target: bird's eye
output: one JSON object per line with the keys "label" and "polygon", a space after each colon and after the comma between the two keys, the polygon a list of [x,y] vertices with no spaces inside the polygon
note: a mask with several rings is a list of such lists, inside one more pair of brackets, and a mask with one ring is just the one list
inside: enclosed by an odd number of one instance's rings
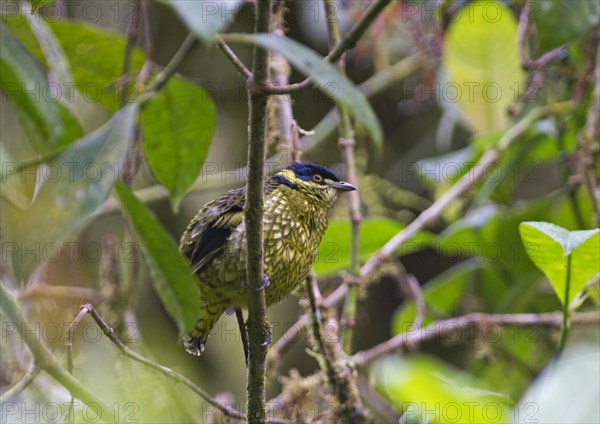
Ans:
{"label": "bird's eye", "polygon": [[321,176],[322,175],[317,174],[313,175],[313,181],[318,182],[316,183],[321,183],[323,181],[323,177]]}

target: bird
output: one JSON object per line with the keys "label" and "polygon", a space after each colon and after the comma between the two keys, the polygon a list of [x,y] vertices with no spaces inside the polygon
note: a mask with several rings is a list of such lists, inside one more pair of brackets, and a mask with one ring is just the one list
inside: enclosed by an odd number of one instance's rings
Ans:
{"label": "bird", "polygon": [[[341,180],[331,169],[318,164],[299,162],[293,162],[264,181],[264,205],[263,224],[264,264],[265,280],[269,284],[264,288],[267,307],[281,301],[289,294],[302,286],[317,256],[319,245],[328,224],[328,211],[335,203],[341,193],[356,190],[356,186]],[[192,331],[183,340],[186,352],[198,357],[203,353],[208,337],[222,314],[233,307],[243,323],[241,308],[247,307],[248,290],[245,286],[246,278],[246,256],[244,212],[246,189],[242,187],[228,192],[203,206],[188,225],[180,240],[180,251],[189,262],[197,279],[200,295],[200,307],[198,319]],[[244,346],[247,356],[247,344],[240,324]]]}

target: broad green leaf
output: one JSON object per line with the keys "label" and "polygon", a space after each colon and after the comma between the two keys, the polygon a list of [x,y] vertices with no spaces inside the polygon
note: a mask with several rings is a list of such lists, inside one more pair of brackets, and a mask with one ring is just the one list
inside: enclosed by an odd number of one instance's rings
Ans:
{"label": "broad green leaf", "polygon": [[200,295],[196,280],[187,262],[181,255],[174,241],[153,215],[122,182],[118,182],[115,186],[118,197],[130,224],[137,235],[152,277],[153,286],[170,316],[174,319],[181,335],[192,330],[197,319],[200,306]]}
{"label": "broad green leaf", "polygon": [[[486,265],[480,261],[470,263],[460,264],[441,274],[425,284],[423,287],[423,295],[426,306],[426,313],[423,321],[423,325],[427,325],[436,320],[452,316],[463,296],[465,290],[477,271],[483,268]],[[392,326],[394,334],[399,334],[414,330],[413,325],[416,315],[416,308],[414,300],[406,300],[396,311],[392,320]]]}
{"label": "broad green leaf", "polygon": [[445,41],[443,63],[448,74],[449,83],[442,93],[448,93],[451,89],[453,94],[443,94],[453,98],[458,103],[469,126],[475,133],[487,133],[506,129],[510,123],[509,109],[517,105],[519,89],[524,81],[524,77],[517,48],[517,27],[514,16],[510,10],[500,2],[472,2],[467,5],[468,12],[462,13],[456,21],[451,23]]}
{"label": "broad green leaf", "polygon": [[600,24],[600,2],[593,0],[533,0],[530,9],[529,22],[536,25],[540,46],[543,51],[550,50],[566,43],[574,41],[581,36]]}
{"label": "broad green leaf", "polygon": [[[520,233],[528,255],[539,269],[545,274],[558,297],[563,304],[569,305],[575,297],[594,276],[600,272],[600,229],[576,231],[570,231],[547,222],[523,222],[520,226]],[[566,295],[567,279],[569,280],[568,296]]]}
{"label": "broad green leaf", "polygon": [[[112,112],[116,111],[120,108],[119,94],[117,84],[122,75],[123,58],[126,44],[125,36],[117,32],[91,24],[69,21],[56,21],[52,22],[44,21],[53,33],[69,63],[73,79],[66,85],[61,86],[61,97],[70,101],[77,91],[86,102],[98,104]],[[45,62],[51,58],[45,58],[36,39],[29,30],[28,24],[19,15],[6,17],[6,25],[22,41],[25,46],[38,60]],[[136,47],[132,53],[131,68],[132,73],[138,71],[144,64],[144,54]],[[123,91],[129,100],[141,90],[134,81],[130,81]],[[53,69],[53,65],[48,64],[49,69]]]}
{"label": "broad green leaf", "polygon": [[[126,43],[125,38],[119,33],[89,24],[59,21],[49,24],[60,43],[70,63],[75,83],[75,87],[83,96],[86,101],[99,104],[111,111],[115,111],[120,107],[119,94],[117,84],[122,74],[122,64]],[[144,54],[137,48],[132,51],[131,65],[130,69],[135,72],[142,67],[144,60]],[[127,100],[138,94],[140,89],[132,80],[124,90]]]}
{"label": "broad green leaf", "polygon": [[[30,28],[36,39],[46,59],[49,71],[50,79],[64,87],[68,84],[72,83],[73,79],[69,63],[65,53],[57,39],[46,21],[42,19],[39,15],[26,13],[25,15]],[[68,99],[64,96],[60,96],[60,101],[66,103]]]}
{"label": "broad green leaf", "polygon": [[232,34],[231,40],[250,43],[254,42],[264,48],[269,49],[283,56],[302,73],[312,78],[326,95],[346,106],[357,122],[364,126],[376,146],[380,148],[383,142],[383,133],[377,118],[365,96],[358,89],[347,77],[339,73],[334,66],[326,62],[315,52],[296,41],[286,37],[282,37],[272,34],[258,34],[254,35],[238,34]]}
{"label": "broad green leaf", "polygon": [[509,422],[509,412],[508,405],[512,402],[506,395],[484,389],[479,381],[432,358],[425,357],[406,359],[387,357],[377,363],[374,368],[375,386],[398,410],[404,413],[403,419],[409,419],[413,422],[442,423],[484,423],[488,424]]}
{"label": "broad green leaf", "polygon": [[190,82],[178,79],[171,79],[158,95],[143,107],[140,116],[144,137],[143,148],[151,168],[158,181],[169,190],[171,201],[175,209],[200,172],[208,151],[214,133],[216,121],[216,111],[210,96],[200,87]]}
{"label": "broad green leaf", "polygon": [[31,0],[31,11],[34,12],[39,8],[45,4],[51,3],[55,1],[56,0]]}
{"label": "broad green leaf", "polygon": [[600,396],[600,354],[597,341],[568,348],[558,360],[550,364],[544,372],[540,375],[521,400],[513,416],[521,418],[516,422],[523,423],[533,420],[540,423],[600,423],[600,404],[598,400]]}
{"label": "broad green leaf", "polygon": [[[51,247],[62,248],[64,243],[72,238],[89,220],[92,214],[107,197],[114,183],[119,177],[120,165],[124,163],[129,145],[134,136],[137,111],[137,105],[128,105],[113,116],[110,121],[97,130],[81,139],[65,150],[54,160],[38,170],[39,185],[33,202],[23,215],[17,218],[9,232],[13,235],[12,239],[20,242],[24,248],[40,252]],[[27,278],[32,270],[42,261],[48,259],[48,254],[26,255],[15,256],[15,270],[20,277]]]}
{"label": "broad green leaf", "polygon": [[244,1],[240,0],[224,0],[216,2],[208,1],[168,0],[161,0],[162,3],[169,5],[175,10],[177,14],[190,30],[194,32],[199,37],[206,42],[212,42],[216,37],[217,33],[223,30],[234,18],[236,14],[243,5]]}
{"label": "broad green leaf", "polygon": [[29,141],[39,153],[43,153],[71,142],[81,135],[81,129],[78,122],[63,105],[55,101],[56,96],[42,68],[19,41],[3,26],[0,29],[0,83],[4,94],[10,102]]}
{"label": "broad green leaf", "polygon": [[[314,265],[314,269],[318,276],[328,275],[349,268],[350,262],[351,224],[346,220],[331,220],[319,247],[318,255]],[[364,261],[380,248],[396,234],[404,228],[402,224],[388,218],[380,217],[368,217],[361,221],[360,232],[360,260]],[[426,247],[432,237],[429,233],[421,232],[410,242],[402,246],[399,250],[399,254],[408,254]]]}

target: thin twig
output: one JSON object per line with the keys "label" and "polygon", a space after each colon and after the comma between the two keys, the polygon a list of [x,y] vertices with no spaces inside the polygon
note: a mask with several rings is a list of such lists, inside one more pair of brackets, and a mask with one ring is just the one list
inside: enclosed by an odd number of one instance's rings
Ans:
{"label": "thin twig", "polygon": [[222,38],[218,36],[217,41],[217,45],[227,58],[234,66],[240,75],[246,80],[250,79],[252,77],[252,73],[244,64],[241,60]]}
{"label": "thin twig", "polygon": [[127,93],[126,91],[129,83],[129,74],[131,66],[131,62],[136,43],[138,39],[139,33],[140,11],[141,9],[138,3],[134,2],[133,5],[134,10],[132,20],[127,24],[126,37],[126,42],[122,68],[120,81],[119,82],[119,91],[120,105],[122,106],[126,103],[127,99],[126,97]]}
{"label": "thin twig", "polygon": [[[300,153],[296,150],[298,145],[295,141],[298,139],[297,125],[294,119],[292,105],[292,99],[290,95],[282,95],[280,96],[274,96],[274,105],[277,116],[277,124],[279,143],[279,156],[283,162],[295,162]],[[288,85],[291,69],[285,57],[279,54],[273,54],[271,58],[271,81],[274,86],[283,86]],[[282,28],[276,28],[272,33],[283,38],[284,34]],[[282,26],[281,18],[276,20],[277,25]]]}
{"label": "thin twig", "polygon": [[107,422],[114,422],[114,415],[108,405],[95,395],[95,393],[85,386],[60,365],[58,360],[43,341],[38,337],[30,337],[26,335],[35,334],[35,330],[24,316],[14,296],[4,286],[0,281],[0,308],[5,316],[11,321],[15,323],[21,339],[26,343],[33,356],[34,362],[39,368],[47,373],[74,396],[87,405],[93,405],[95,410],[99,410],[103,417],[106,417]]}
{"label": "thin twig", "polygon": [[[597,141],[600,134],[600,63],[599,66],[593,71],[594,79],[594,89],[591,100],[585,126],[582,132],[582,138],[579,155],[580,155],[578,162],[579,168],[579,173],[582,177],[587,188],[595,214],[595,225],[600,228],[600,191],[598,187],[594,170],[594,157],[598,153],[593,151],[597,146]],[[600,54],[596,60],[600,62]]]}
{"label": "thin twig", "polygon": [[517,43],[519,52],[521,59],[521,64],[524,69],[537,70],[546,66],[551,61],[560,55],[566,50],[563,46],[555,48],[546,53],[537,59],[531,59],[527,51],[527,35],[529,26],[530,12],[530,3],[528,0],[524,6],[519,17],[519,21],[517,35]]}
{"label": "thin twig", "polygon": [[410,297],[415,301],[416,311],[415,320],[414,318],[413,326],[418,328],[422,325],[426,312],[426,306],[423,293],[420,285],[418,281],[414,275],[410,274],[406,274],[401,280],[406,287]]}
{"label": "thin twig", "polygon": [[[246,281],[248,289],[248,313],[249,359],[247,392],[248,396],[247,413],[250,422],[259,424],[267,422],[267,414],[265,404],[265,393],[266,351],[270,330],[266,321],[266,304],[264,287],[268,278],[264,273],[263,254],[263,229],[262,222],[264,210],[263,199],[263,185],[268,107],[268,98],[259,88],[269,81],[269,52],[254,44],[253,53],[252,78],[248,82],[249,113],[248,150],[248,180],[246,186],[246,201],[244,209],[244,220],[246,231]],[[258,0],[255,9],[255,24],[254,33],[269,33],[272,14],[272,0]]]}
{"label": "thin twig", "polygon": [[[471,313],[458,317],[435,322],[425,327],[400,334],[384,342],[352,356],[353,362],[358,366],[364,366],[383,355],[391,353],[403,347],[421,343],[425,341],[437,338],[444,338],[450,335],[454,337],[456,332],[472,326],[483,327],[493,325],[521,325],[558,327],[562,326],[563,312],[554,312],[541,314],[528,313],[520,314],[497,314]],[[582,325],[598,325],[600,321],[600,313],[595,311],[578,313],[572,316],[572,323]]]}
{"label": "thin twig", "polygon": [[[360,270],[359,256],[360,252],[360,226],[361,216],[359,191],[348,192],[348,214],[351,225],[350,264],[350,280],[353,284],[349,288],[342,317],[344,346],[344,350],[350,354],[352,350],[352,339],[354,330],[358,299],[358,290],[357,277]],[[354,132],[349,111],[342,103],[336,105],[340,118],[340,123],[338,127],[339,135],[339,147],[346,170],[346,179],[353,185],[357,186],[356,168],[354,152]],[[330,41],[331,45],[339,45],[341,38],[338,24],[337,5],[334,0],[324,0],[325,12]],[[343,54],[337,65],[338,70],[341,74],[345,74],[345,65]]]}
{"label": "thin twig", "polygon": [[34,362],[30,367],[26,374],[16,383],[11,387],[4,392],[0,397],[0,405],[6,402],[20,393],[31,384],[31,383],[37,376],[41,370]]}
{"label": "thin twig", "polygon": [[[67,330],[65,344],[67,355],[67,369],[69,374],[73,374],[73,357],[72,353],[73,349],[73,334],[75,330],[79,325],[88,312],[86,309],[82,308],[78,314],[75,319],[71,322]],[[74,416],[74,397],[72,393],[71,395],[69,405],[69,419],[71,423]]]}
{"label": "thin twig", "polygon": [[377,411],[385,421],[387,423],[399,423],[400,417],[393,407],[383,396],[378,393],[364,377],[358,375],[357,380],[357,384],[361,394],[365,400],[365,402],[369,404],[373,410]]}
{"label": "thin twig", "polygon": [[[392,0],[375,0],[369,7],[359,20],[332,49],[328,55],[323,60],[330,63],[335,63],[343,56],[345,52],[354,47],[359,40],[374,21],[390,2]],[[289,94],[310,87],[313,83],[312,79],[307,78],[301,82],[282,87],[268,86],[264,86],[263,91],[271,95],[276,95]]]}
{"label": "thin twig", "polygon": [[317,299],[321,298],[314,272],[312,272],[306,279],[306,292],[309,300],[310,318],[312,330],[312,333],[322,357],[325,365],[325,370],[330,382],[334,383],[337,378],[336,373],[335,366],[328,354],[328,350],[325,345],[325,339],[322,332],[322,320],[321,311]]}
{"label": "thin twig", "polygon": [[153,79],[148,86],[140,96],[138,100],[142,104],[148,101],[157,94],[168,81],[175,73],[179,67],[195,48],[199,43],[198,38],[191,32],[186,38],[180,47],[169,62],[159,74]]}
{"label": "thin twig", "polygon": [[[344,358],[340,342],[336,336],[328,338],[330,342],[326,342],[322,329],[321,311],[319,306],[321,297],[316,280],[315,274],[311,273],[306,280],[306,290],[309,301],[313,337],[321,354],[322,360],[321,366],[324,370],[334,395],[339,403],[339,408],[336,412],[342,422],[366,422],[366,412],[363,407],[356,384],[354,380],[352,371],[348,369],[348,365]],[[334,328],[339,328],[339,323],[330,315],[329,320]]]}
{"label": "thin twig", "polygon": [[[72,332],[79,322],[88,314],[93,318],[104,334],[116,347],[123,355],[156,371],[176,382],[185,385],[201,397],[207,402],[222,412],[225,416],[245,420],[246,418],[243,413],[227,405],[221,403],[217,401],[206,392],[184,376],[169,368],[156,363],[136,353],[123,343],[119,339],[112,328],[106,323],[91,304],[87,304],[82,306],[81,310],[74,321],[69,327],[67,342],[72,344]],[[72,370],[72,358],[69,366]]]}
{"label": "thin twig", "polygon": [[144,49],[147,60],[152,61],[154,56],[154,45],[152,35],[151,21],[150,8],[150,0],[139,0],[139,6],[141,9],[141,14],[143,17],[144,41]]}

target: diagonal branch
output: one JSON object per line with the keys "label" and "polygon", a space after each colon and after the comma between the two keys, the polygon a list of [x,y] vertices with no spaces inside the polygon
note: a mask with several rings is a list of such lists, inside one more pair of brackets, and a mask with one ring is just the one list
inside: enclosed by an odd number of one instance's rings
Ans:
{"label": "diagonal branch", "polygon": [[37,376],[41,370],[34,362],[30,367],[26,374],[16,383],[11,387],[4,392],[0,397],[0,405],[6,402],[12,398],[17,395],[30,385]]}
{"label": "diagonal branch", "polygon": [[[104,334],[116,347],[124,356],[155,370],[170,379],[186,386],[201,397],[210,404],[222,412],[225,416],[245,420],[246,418],[243,413],[225,404],[220,403],[186,377],[169,368],[156,363],[136,353],[127,346],[118,338],[113,329],[102,318],[91,304],[87,304],[82,306],[81,310],[73,322],[69,327],[67,334],[67,352],[71,352],[72,343],[73,339],[72,334],[76,327],[88,313],[98,325]],[[69,371],[72,371],[72,353],[68,353]]]}
{"label": "diagonal branch", "polygon": [[[377,0],[368,7],[367,11],[363,14],[359,20],[346,34],[341,40],[337,41],[335,45],[330,52],[324,59],[326,62],[335,63],[343,56],[345,52],[354,47],[359,40],[374,21],[390,2],[392,0]],[[263,91],[268,94],[275,95],[289,94],[309,87],[314,83],[309,77],[301,82],[281,87],[269,86],[263,86]]]}
{"label": "diagonal branch", "polygon": [[[458,317],[435,322],[423,328],[412,329],[408,332],[400,334],[386,341],[367,350],[359,352],[352,356],[352,360],[357,366],[362,367],[382,356],[393,352],[405,346],[412,346],[428,340],[445,337],[463,329],[474,326],[483,327],[493,325],[522,325],[539,326],[560,327],[562,324],[563,312],[558,312],[539,314],[530,313],[516,314],[497,314],[471,313]],[[585,325],[600,325],[600,313],[595,311],[574,314],[571,323]]]}
{"label": "diagonal branch", "polygon": [[234,66],[240,75],[246,80],[250,79],[252,77],[252,73],[245,65],[241,60],[229,46],[221,37],[217,37],[217,45],[225,55],[227,58]]}

